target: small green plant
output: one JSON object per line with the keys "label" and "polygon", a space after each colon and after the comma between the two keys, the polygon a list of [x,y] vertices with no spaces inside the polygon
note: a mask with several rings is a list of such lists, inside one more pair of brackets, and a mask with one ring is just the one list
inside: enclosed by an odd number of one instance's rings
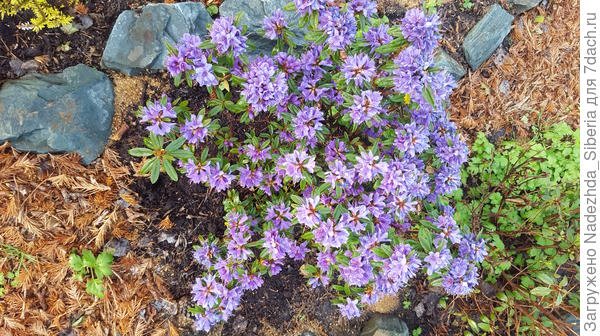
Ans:
{"label": "small green plant", "polygon": [[96,258],[91,251],[86,249],[82,252],[81,256],[74,252],[70,256],[69,264],[74,273],[75,278],[79,281],[82,281],[86,278],[88,278],[86,284],[86,292],[89,294],[99,298],[103,298],[105,289],[103,283],[103,279],[112,275],[112,271],[111,267],[113,262],[113,254],[106,252],[102,252]]}
{"label": "small green plant", "polygon": [[409,300],[405,300],[402,302],[403,308],[403,309],[407,310],[409,309],[411,305],[411,301]]}
{"label": "small green plant", "polygon": [[36,261],[35,257],[30,255],[11,245],[5,244],[0,244],[0,252],[9,263],[9,270],[5,271],[0,270],[0,298],[4,297],[8,291],[10,287],[17,288],[21,285],[19,281],[19,277],[20,273],[23,269],[27,270],[27,263]]}
{"label": "small green plant", "polygon": [[0,20],[3,20],[5,16],[13,16],[21,12],[30,12],[33,14],[28,24],[23,26],[35,31],[39,31],[45,28],[56,28],[70,23],[74,18],[64,13],[64,9],[74,4],[73,0],[54,1],[52,5],[46,0],[4,0],[0,5]]}
{"label": "small green plant", "polygon": [[462,4],[462,8],[466,10],[470,10],[474,7],[474,3],[470,0],[463,0]]}
{"label": "small green plant", "polygon": [[413,335],[411,336],[420,336],[422,333],[422,329],[419,327],[417,327],[417,328],[413,330],[411,334]]}
{"label": "small green plant", "polygon": [[490,299],[494,310],[481,315],[478,321],[471,320],[473,314],[461,314],[476,335],[494,331],[496,321],[511,334],[538,335],[553,331],[562,331],[568,334],[568,325],[562,321],[562,316],[567,312],[577,316],[579,304],[578,288],[579,212],[579,132],[572,130],[566,123],[560,123],[544,131],[536,131],[534,138],[524,144],[508,140],[497,147],[490,143],[483,134],[479,134],[472,148],[472,157],[461,178],[466,185],[464,194],[457,192],[456,220],[480,232],[490,246],[489,254],[484,263],[482,273],[488,283],[495,284],[498,290],[496,297]]}

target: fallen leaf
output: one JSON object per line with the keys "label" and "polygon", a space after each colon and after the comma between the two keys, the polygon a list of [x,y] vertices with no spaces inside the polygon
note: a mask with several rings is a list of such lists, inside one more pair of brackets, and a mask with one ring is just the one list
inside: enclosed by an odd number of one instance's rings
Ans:
{"label": "fallen leaf", "polygon": [[174,225],[172,221],[170,220],[169,215],[162,220],[161,221],[158,226],[162,231],[171,229]]}

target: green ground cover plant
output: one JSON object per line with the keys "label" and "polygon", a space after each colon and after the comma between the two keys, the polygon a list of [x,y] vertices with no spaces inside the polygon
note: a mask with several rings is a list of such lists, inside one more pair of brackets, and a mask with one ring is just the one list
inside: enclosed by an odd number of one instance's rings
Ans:
{"label": "green ground cover plant", "polygon": [[[458,222],[474,231],[480,231],[482,237],[489,243],[489,254],[482,266],[482,276],[498,290],[495,296],[487,299],[494,309],[475,318],[469,313],[463,314],[463,319],[468,322],[471,331],[466,333],[478,335],[506,329],[510,334],[531,335],[568,333],[570,326],[562,320],[567,313],[578,317],[579,298],[578,294],[579,216],[579,130],[573,130],[563,122],[542,131],[536,131],[534,137],[526,143],[507,141],[497,146],[493,145],[483,134],[479,134],[471,149],[472,153],[469,163],[463,171],[462,178],[465,188],[454,195],[457,201],[455,217]],[[473,298],[479,302],[484,295]]]}

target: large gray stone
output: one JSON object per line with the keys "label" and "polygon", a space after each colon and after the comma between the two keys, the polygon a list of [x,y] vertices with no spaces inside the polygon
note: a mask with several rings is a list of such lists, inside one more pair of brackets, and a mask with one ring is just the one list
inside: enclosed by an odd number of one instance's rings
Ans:
{"label": "large gray stone", "polygon": [[463,46],[466,59],[472,69],[476,69],[486,60],[491,56],[504,39],[509,33],[511,29],[514,17],[497,4],[493,4],[487,14],[469,31],[464,41]]}
{"label": "large gray stone", "polygon": [[[248,26],[248,41],[256,48],[248,51],[254,55],[261,54],[270,55],[272,50],[275,45],[275,41],[264,38],[260,32],[265,18],[271,16],[274,11],[278,9],[282,10],[288,24],[295,22],[299,19],[298,15],[294,12],[286,11],[282,8],[292,0],[226,0],[219,6],[219,12],[221,16],[226,16],[235,17],[241,13],[239,24]],[[293,41],[297,44],[301,43],[305,32],[299,30],[293,31],[296,36]]]}
{"label": "large gray stone", "polygon": [[445,70],[457,81],[466,75],[466,71],[464,67],[447,53],[444,50],[440,49],[436,52],[435,59],[435,66],[441,69]]}
{"label": "large gray stone", "polygon": [[207,33],[206,25],[213,21],[203,4],[196,2],[185,2],[173,4],[149,4],[143,7],[141,13],[130,10],[122,12],[117,19],[107,42],[102,58],[103,65],[109,68],[117,70],[129,75],[137,74],[147,69],[152,70],[164,69],[164,62],[168,53],[166,46],[167,42],[172,45],[176,44],[185,33],[203,35]]}
{"label": "large gray stone", "polygon": [[366,323],[361,332],[360,336],[409,336],[409,331],[407,326],[405,322],[400,320],[398,317],[389,315],[375,315]]}
{"label": "large gray stone", "polygon": [[102,153],[111,130],[112,119],[114,112],[114,97],[113,86],[110,80],[105,74],[87,66],[81,64],[65,69],[62,73],[46,75],[38,74],[28,74],[19,79],[7,81],[0,90],[0,142],[10,141],[13,147],[19,150],[42,153],[55,152],[78,152],[82,157],[84,163],[88,164]]}
{"label": "large gray stone", "polygon": [[538,6],[541,1],[542,0],[509,0],[508,3],[512,5],[514,10],[519,14]]}

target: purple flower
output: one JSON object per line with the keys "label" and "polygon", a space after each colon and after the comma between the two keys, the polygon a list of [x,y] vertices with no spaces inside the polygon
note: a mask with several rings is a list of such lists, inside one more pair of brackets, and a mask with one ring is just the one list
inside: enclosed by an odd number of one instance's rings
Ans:
{"label": "purple flower", "polygon": [[449,264],[452,257],[450,253],[450,250],[446,248],[443,248],[439,251],[433,251],[429,252],[428,256],[423,259],[427,264],[426,266],[428,275],[431,275],[441,269],[445,267]]}
{"label": "purple flower", "polygon": [[382,24],[375,27],[375,26],[371,27],[364,35],[365,40],[366,40],[371,48],[371,51],[374,52],[377,48],[381,46],[389,43],[393,40],[392,36],[388,34],[389,26],[386,24]]}
{"label": "purple flower", "polygon": [[208,129],[203,123],[203,115],[199,114],[197,115],[191,115],[189,120],[185,122],[184,126],[181,126],[180,130],[182,134],[189,143],[194,144],[203,142],[208,133]]}
{"label": "purple flower", "polygon": [[315,139],[317,132],[322,129],[323,114],[318,108],[305,106],[298,113],[294,119],[293,117],[292,123],[296,137],[300,139],[304,139],[308,140]]}
{"label": "purple flower", "polygon": [[303,177],[303,172],[313,173],[315,166],[315,157],[307,154],[306,150],[294,150],[294,152],[286,154],[284,157],[282,169],[283,169],[288,177],[292,178],[292,181],[295,183],[299,182]]}
{"label": "purple flower", "polygon": [[391,256],[387,259],[383,259],[383,265],[380,272],[383,275],[378,284],[379,290],[384,293],[391,294],[395,293],[411,279],[415,276],[421,264],[421,261],[411,253],[412,249],[409,245],[397,245],[394,249]]}
{"label": "purple flower", "polygon": [[190,180],[191,182],[196,184],[201,183],[207,183],[209,179],[210,165],[204,165],[200,163],[196,164],[193,160],[189,160],[184,166],[186,171],[186,175]]}
{"label": "purple flower", "polygon": [[460,243],[462,236],[456,222],[451,215],[444,214],[437,217],[433,224],[442,231],[438,234],[434,240],[434,243],[439,246],[441,240],[448,240],[454,244]]}
{"label": "purple flower", "polygon": [[209,28],[209,33],[212,42],[215,46],[215,48],[219,54],[225,54],[231,50],[235,56],[238,56],[246,50],[246,37],[242,35],[241,31],[234,25],[233,18],[229,17],[223,17],[223,16],[214,20],[213,25]]}
{"label": "purple flower", "polygon": [[353,286],[364,286],[368,284],[372,276],[373,269],[369,262],[360,256],[351,258],[348,265],[339,267],[340,275],[348,285]]}
{"label": "purple flower", "polygon": [[370,17],[374,16],[377,12],[377,5],[375,1],[367,0],[352,0],[348,5],[348,10],[356,15],[360,14],[366,17]]}
{"label": "purple flower", "polygon": [[393,78],[396,91],[407,94],[414,100],[416,99],[419,102],[425,102],[422,98],[422,89],[424,84],[424,80],[427,75],[426,69],[432,64],[432,60],[423,56],[421,51],[413,46],[410,46],[403,50],[402,50],[394,60],[396,68],[393,72]]}
{"label": "purple flower", "polygon": [[217,304],[219,295],[222,293],[223,286],[216,282],[214,275],[208,275],[202,278],[197,278],[195,283],[192,289],[193,299],[196,303],[206,309],[207,309]]}
{"label": "purple flower", "polygon": [[296,218],[300,224],[312,229],[321,223],[321,218],[317,208],[321,199],[318,196],[313,198],[310,197],[305,199],[304,203],[300,205],[296,208]]}
{"label": "purple flower", "polygon": [[358,176],[358,182],[362,183],[372,181],[377,175],[386,173],[388,166],[385,162],[381,161],[380,160],[379,156],[374,155],[371,151],[365,151],[360,153],[360,154],[356,159],[355,169]]}
{"label": "purple flower", "polygon": [[262,183],[263,177],[262,169],[259,167],[253,170],[247,167],[242,167],[238,169],[239,171],[239,186],[250,189],[257,187]]}
{"label": "purple flower", "polygon": [[382,95],[377,91],[365,90],[359,95],[353,95],[354,103],[350,108],[349,114],[355,124],[360,124],[364,122],[368,122],[372,120],[376,117],[383,112],[383,108],[380,106],[382,98]]}
{"label": "purple flower", "polygon": [[438,16],[435,14],[428,16],[425,15],[421,9],[415,8],[407,11],[404,18],[402,20],[402,28],[403,36],[417,48],[424,51],[426,54],[432,52],[437,46],[438,41],[440,37],[438,29],[440,24]]}
{"label": "purple flower", "polygon": [[394,142],[396,149],[411,157],[421,153],[429,148],[429,134],[428,130],[421,126],[418,126],[414,123],[410,123],[402,126],[396,130],[396,138]]}
{"label": "purple flower", "polygon": [[247,81],[243,84],[243,89],[241,93],[254,110],[258,112],[263,112],[268,110],[268,108],[278,105],[287,97],[288,87],[284,73],[278,73],[276,68],[271,59],[264,57],[258,57],[249,66],[249,70],[241,76]]}
{"label": "purple flower", "polygon": [[213,242],[204,241],[196,250],[193,255],[195,260],[201,265],[207,268],[211,267],[214,259],[218,257],[218,253],[219,251],[217,245]]}
{"label": "purple flower", "polygon": [[451,263],[448,273],[442,279],[442,285],[449,295],[466,295],[470,293],[477,284],[478,272],[477,268],[464,259],[456,258]]}
{"label": "purple flower", "polygon": [[356,85],[360,87],[363,83],[367,83],[371,81],[375,74],[375,64],[373,60],[369,58],[369,56],[361,52],[360,54],[348,56],[345,61],[343,66],[342,71],[347,81],[353,80]]}
{"label": "purple flower", "polygon": [[350,298],[346,298],[346,303],[344,304],[339,304],[337,305],[339,308],[341,315],[349,319],[352,319],[360,316],[360,311],[357,305],[358,303],[358,299],[352,300]]}
{"label": "purple flower", "polygon": [[276,9],[270,17],[266,17],[263,21],[263,27],[265,31],[265,37],[269,39],[274,40],[283,37],[284,29],[286,28],[286,24],[284,16],[282,10]]}
{"label": "purple flower", "polygon": [[279,52],[274,58],[280,69],[287,77],[299,71],[302,67],[302,65],[298,59],[292,55],[284,52]]}
{"label": "purple flower", "polygon": [[240,283],[241,287],[245,290],[255,290],[259,288],[263,285],[264,281],[260,275],[258,274],[245,274],[240,278]]}
{"label": "purple flower", "polygon": [[254,163],[265,161],[271,158],[270,150],[270,146],[263,149],[259,149],[255,146],[252,144],[248,144],[243,147],[243,153],[250,158],[250,160]]}
{"label": "purple flower", "polygon": [[298,12],[303,15],[305,14],[309,14],[315,11],[319,11],[323,9],[328,0],[294,0],[295,5]]}
{"label": "purple flower", "polygon": [[478,239],[473,233],[469,233],[464,236],[460,243],[458,251],[459,251],[459,255],[467,260],[471,260],[478,263],[483,261],[487,253],[484,239],[480,238]]}
{"label": "purple flower", "polygon": [[169,55],[165,61],[165,65],[171,76],[174,77],[183,73],[191,68],[191,66],[187,63],[185,58],[178,55]]}
{"label": "purple flower", "polygon": [[329,7],[328,9],[320,12],[319,21],[319,29],[326,33],[327,37],[327,42],[330,50],[335,51],[344,49],[351,44],[357,31],[356,20],[351,11],[342,12],[336,7]]}
{"label": "purple flower", "polygon": [[218,84],[218,81],[212,70],[212,66],[207,60],[206,56],[202,53],[193,62],[193,69],[194,73],[189,77],[196,81],[199,85],[204,86],[213,86]]}
{"label": "purple flower", "polygon": [[345,153],[347,152],[346,144],[342,140],[336,139],[328,142],[325,148],[325,157],[326,161],[330,161],[339,160],[343,162],[346,161]]}
{"label": "purple flower", "polygon": [[276,204],[278,205],[273,205],[267,208],[267,213],[264,220],[273,222],[274,226],[277,230],[285,230],[290,228],[292,215],[289,207],[282,203]]}
{"label": "purple flower", "polygon": [[340,220],[344,226],[349,228],[353,232],[358,233],[366,228],[364,221],[368,220],[368,212],[367,208],[363,205],[353,205],[348,208],[348,213],[343,214]]}
{"label": "purple flower", "polygon": [[180,57],[190,59],[195,59],[199,52],[203,52],[202,51],[199,46],[202,44],[202,40],[200,36],[194,35],[187,33],[185,33],[181,38],[178,43],[177,48],[178,53]]}
{"label": "purple flower", "polygon": [[319,226],[313,231],[314,235],[314,241],[317,243],[322,245],[326,248],[338,248],[342,246],[348,240],[349,234],[341,222],[336,224],[329,218],[325,221],[321,221]]}
{"label": "purple flower", "polygon": [[208,182],[211,188],[214,188],[218,192],[228,189],[235,178],[233,175],[226,173],[220,169],[219,162],[214,166],[215,167],[211,166],[208,175]]}
{"label": "purple flower", "polygon": [[304,99],[308,101],[317,102],[324,96],[327,90],[324,88],[319,87],[319,77],[309,76],[311,75],[305,75],[302,80],[299,87],[301,92]]}
{"label": "purple flower", "polygon": [[335,255],[333,251],[329,250],[330,251],[321,251],[316,253],[317,266],[323,273],[327,273],[329,271],[330,267],[336,263],[336,259]]}
{"label": "purple flower", "polygon": [[175,118],[177,117],[169,99],[164,98],[160,101],[154,101],[153,103],[149,103],[142,108],[142,113],[141,122],[147,122],[151,124],[147,128],[147,129],[157,135],[161,136],[169,133],[175,124],[168,118]]}

